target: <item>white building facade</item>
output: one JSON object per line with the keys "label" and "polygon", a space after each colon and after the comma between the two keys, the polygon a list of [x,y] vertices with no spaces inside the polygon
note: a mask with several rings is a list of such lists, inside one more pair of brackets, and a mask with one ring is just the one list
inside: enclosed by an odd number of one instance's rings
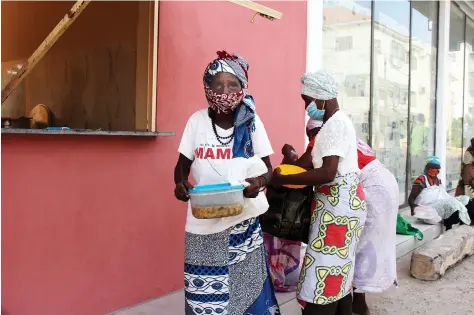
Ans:
{"label": "white building facade", "polygon": [[442,168],[440,177],[448,190],[454,189],[459,179],[463,153],[470,144],[470,140],[474,135],[474,1],[414,1],[402,0],[394,1],[308,0],[307,70],[312,71],[323,68],[336,74],[341,83],[341,90],[338,100],[343,110],[351,117],[359,137],[370,144],[378,157],[393,173],[397,179],[400,190],[400,205],[405,205],[414,179],[423,172],[426,157],[432,155],[440,157]]}

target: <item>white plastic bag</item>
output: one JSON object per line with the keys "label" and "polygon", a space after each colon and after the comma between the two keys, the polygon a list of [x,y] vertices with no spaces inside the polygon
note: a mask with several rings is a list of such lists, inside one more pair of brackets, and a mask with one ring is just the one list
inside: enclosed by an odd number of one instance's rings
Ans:
{"label": "white plastic bag", "polygon": [[434,208],[427,206],[419,206],[415,208],[415,213],[414,217],[419,219],[428,224],[434,225],[442,221],[442,219]]}
{"label": "white plastic bag", "polygon": [[459,201],[464,206],[466,206],[469,202],[470,201],[469,197],[465,195],[460,195],[462,196],[458,196],[454,198]]}
{"label": "white plastic bag", "polygon": [[257,177],[263,174],[267,173],[268,169],[264,162],[260,158],[256,157],[245,159],[247,158],[234,158],[230,160],[227,172],[227,181],[233,185],[244,184],[246,178],[250,178]]}

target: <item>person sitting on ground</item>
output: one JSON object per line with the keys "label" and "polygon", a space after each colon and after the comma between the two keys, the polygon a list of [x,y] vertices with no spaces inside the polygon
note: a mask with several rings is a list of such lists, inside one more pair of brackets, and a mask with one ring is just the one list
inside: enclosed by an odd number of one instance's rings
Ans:
{"label": "person sitting on ground", "polygon": [[431,156],[427,158],[427,163],[425,167],[424,174],[419,176],[414,182],[408,201],[411,209],[411,214],[415,216],[415,208],[418,206],[425,206],[434,208],[440,217],[444,220],[444,224],[447,230],[451,229],[454,224],[470,224],[471,222],[466,207],[459,201],[455,198],[449,195],[441,184],[441,180],[437,176],[441,169],[439,158],[435,156]]}

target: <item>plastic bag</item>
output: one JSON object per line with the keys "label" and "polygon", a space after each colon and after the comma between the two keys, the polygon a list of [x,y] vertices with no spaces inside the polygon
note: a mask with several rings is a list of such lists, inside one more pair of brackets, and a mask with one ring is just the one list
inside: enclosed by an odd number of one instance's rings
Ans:
{"label": "plastic bag", "polygon": [[466,206],[469,202],[470,201],[469,197],[465,195],[460,195],[462,196],[458,196],[454,198],[459,201],[464,206]]}
{"label": "plastic bag", "polygon": [[415,213],[414,217],[419,219],[428,224],[434,225],[442,221],[442,219],[434,208],[427,206],[419,206],[415,208]]}
{"label": "plastic bag", "polygon": [[250,178],[257,177],[263,174],[267,173],[268,169],[264,162],[260,158],[256,157],[245,159],[247,158],[235,158],[230,160],[229,163],[226,176],[228,182],[234,185],[244,184],[246,178]]}

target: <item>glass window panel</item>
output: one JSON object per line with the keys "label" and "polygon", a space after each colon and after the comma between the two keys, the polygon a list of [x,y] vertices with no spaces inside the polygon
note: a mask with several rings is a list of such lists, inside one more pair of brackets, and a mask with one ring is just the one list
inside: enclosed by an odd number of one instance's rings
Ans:
{"label": "glass window panel", "polygon": [[435,128],[436,87],[437,51],[438,9],[438,2],[430,1],[412,1],[412,8],[411,39],[410,100],[410,178],[409,190],[411,190],[411,185],[416,177],[423,173],[426,157],[434,154]]}
{"label": "glass window panel", "polygon": [[341,109],[351,118],[357,133],[356,135],[367,142],[369,134],[368,121],[370,105],[370,62],[371,30],[371,1],[332,1],[324,0],[324,9],[323,48],[323,62],[325,69],[336,74],[341,85],[338,100]]}
{"label": "glass window panel", "polygon": [[380,43],[380,54],[378,51],[379,47],[374,47],[374,57],[372,62],[373,80],[373,97],[372,146],[379,160],[386,165],[395,176],[400,187],[400,204],[406,203],[406,186],[407,140],[409,68],[409,51],[410,5],[409,1],[375,1],[373,14],[374,22],[374,43]]}
{"label": "glass window panel", "polygon": [[446,189],[454,189],[460,176],[463,136],[462,137],[463,121],[463,101],[464,79],[465,28],[465,14],[455,4],[451,4],[450,17],[450,23],[449,64],[449,100],[445,115],[447,130],[447,146],[446,185]]}
{"label": "glass window panel", "polygon": [[463,146],[463,152],[471,145],[470,141],[474,136],[474,21],[470,19],[467,19],[466,32],[466,66],[464,102],[464,131],[463,133],[464,137]]}

